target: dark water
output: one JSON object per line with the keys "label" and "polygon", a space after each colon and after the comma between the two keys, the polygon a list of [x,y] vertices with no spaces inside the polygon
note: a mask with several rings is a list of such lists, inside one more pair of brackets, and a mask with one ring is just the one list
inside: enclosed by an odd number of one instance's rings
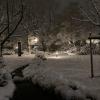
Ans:
{"label": "dark water", "polygon": [[57,94],[54,92],[54,88],[53,87],[48,89],[45,89],[37,84],[33,84],[31,80],[24,80],[26,81],[16,82],[15,83],[17,88],[12,99],[10,100],[64,100],[60,94]]}

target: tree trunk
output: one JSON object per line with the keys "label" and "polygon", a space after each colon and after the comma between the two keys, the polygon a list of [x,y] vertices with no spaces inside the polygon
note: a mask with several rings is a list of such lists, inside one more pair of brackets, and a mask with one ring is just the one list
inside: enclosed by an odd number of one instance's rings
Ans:
{"label": "tree trunk", "polygon": [[4,64],[2,52],[3,47],[0,43],[0,68],[1,68],[5,66]]}
{"label": "tree trunk", "polygon": [[42,48],[44,52],[47,50],[46,45],[47,44],[43,41],[45,40],[41,40]]}
{"label": "tree trunk", "polygon": [[0,57],[2,57],[2,51],[3,47],[1,43],[0,45]]}

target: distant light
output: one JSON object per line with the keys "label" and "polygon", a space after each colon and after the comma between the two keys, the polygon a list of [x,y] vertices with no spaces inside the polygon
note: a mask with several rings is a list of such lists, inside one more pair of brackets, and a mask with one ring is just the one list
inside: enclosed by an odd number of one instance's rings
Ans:
{"label": "distant light", "polygon": [[[92,43],[96,44],[100,42],[100,40],[96,39],[91,41],[93,42]],[[86,43],[89,44],[90,44],[90,40],[86,40]]]}
{"label": "distant light", "polygon": [[59,53],[58,54],[57,50],[55,54],[58,55]]}
{"label": "distant light", "polygon": [[18,49],[18,46],[16,46],[15,49]]}
{"label": "distant light", "polygon": [[32,38],[31,40],[31,44],[34,44],[38,42],[40,40],[37,38]]}
{"label": "distant light", "polygon": [[89,44],[90,44],[90,40],[86,40],[86,43]]}
{"label": "distant light", "polygon": [[100,42],[100,40],[94,40],[95,45],[96,44]]}
{"label": "distant light", "polygon": [[65,55],[67,56],[56,56],[58,57],[54,56],[49,56],[46,58],[51,59],[59,59],[57,60],[62,59],[72,58],[74,56]]}
{"label": "distant light", "polygon": [[39,40],[40,39],[36,38],[33,40],[37,43]]}
{"label": "distant light", "polygon": [[63,59],[65,57],[57,56],[59,57],[55,56],[51,56],[47,58],[52,59]]}
{"label": "distant light", "polygon": [[72,55],[73,56],[74,55],[78,55],[76,53],[72,53],[68,51],[67,50],[67,54],[71,56]]}

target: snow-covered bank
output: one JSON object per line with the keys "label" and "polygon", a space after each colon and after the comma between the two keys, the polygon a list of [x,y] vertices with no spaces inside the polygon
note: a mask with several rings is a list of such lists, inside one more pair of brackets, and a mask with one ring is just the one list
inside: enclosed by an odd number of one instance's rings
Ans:
{"label": "snow-covered bank", "polygon": [[[17,57],[17,55],[13,55],[11,56],[4,56],[1,63],[0,64],[0,100],[10,100],[12,97],[16,87],[15,86],[14,82],[13,82],[11,74],[10,76],[10,72],[11,72],[17,68],[20,67],[26,63],[26,64],[31,62],[30,58],[31,60],[30,56],[28,60],[28,56],[26,57],[27,56],[22,57],[18,58],[20,57]],[[2,65],[3,63],[3,67]]]}
{"label": "snow-covered bank", "polygon": [[[26,68],[23,72],[24,76],[28,78],[32,78],[33,82],[37,82],[41,84],[42,86],[49,87],[53,85],[55,87],[55,91],[60,91],[62,95],[68,99],[69,97],[69,100],[73,98],[78,98],[75,100],[77,100],[80,98],[82,100],[100,100],[100,66],[99,68],[100,60],[100,56],[94,56],[94,69],[95,75],[96,77],[92,79],[90,77],[90,56],[71,56],[65,55],[61,56],[57,55],[58,56],[53,55],[49,55],[47,60],[42,61],[41,59],[33,59],[32,61],[32,58],[34,58],[34,55],[29,55],[31,56],[24,56],[20,57],[14,56],[8,56],[4,57],[5,61],[7,65],[6,69],[10,72],[21,66],[22,66],[28,63],[31,63],[30,66]],[[94,99],[97,98],[99,99]]]}
{"label": "snow-covered bank", "polygon": [[10,74],[4,70],[2,69],[0,69],[0,100],[10,100],[12,97],[15,90],[15,86],[12,80],[12,78]]}
{"label": "snow-covered bank", "polygon": [[[31,77],[34,82],[41,83],[39,84],[43,86],[46,87],[54,86],[56,92],[60,92],[66,99],[67,100],[72,100],[73,97],[74,99],[75,100],[100,100],[100,78],[96,78],[92,79],[90,77],[90,67],[89,56],[65,56],[61,57],[57,56],[59,57],[48,57],[48,60],[43,61],[40,59],[34,59],[32,64],[30,64],[30,66],[23,71],[25,77],[29,78]],[[97,58],[100,58],[99,56],[95,56],[96,59],[97,57],[96,64],[97,66],[95,67],[98,74],[99,76],[98,69],[99,59]]]}

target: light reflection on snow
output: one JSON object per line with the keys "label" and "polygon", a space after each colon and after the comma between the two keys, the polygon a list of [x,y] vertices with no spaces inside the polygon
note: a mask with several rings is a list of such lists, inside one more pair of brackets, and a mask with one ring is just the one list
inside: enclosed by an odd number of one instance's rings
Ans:
{"label": "light reflection on snow", "polygon": [[64,56],[58,56],[60,55],[56,56],[50,56],[46,58],[53,59],[60,59],[71,58],[71,56],[66,56],[68,55]]}

